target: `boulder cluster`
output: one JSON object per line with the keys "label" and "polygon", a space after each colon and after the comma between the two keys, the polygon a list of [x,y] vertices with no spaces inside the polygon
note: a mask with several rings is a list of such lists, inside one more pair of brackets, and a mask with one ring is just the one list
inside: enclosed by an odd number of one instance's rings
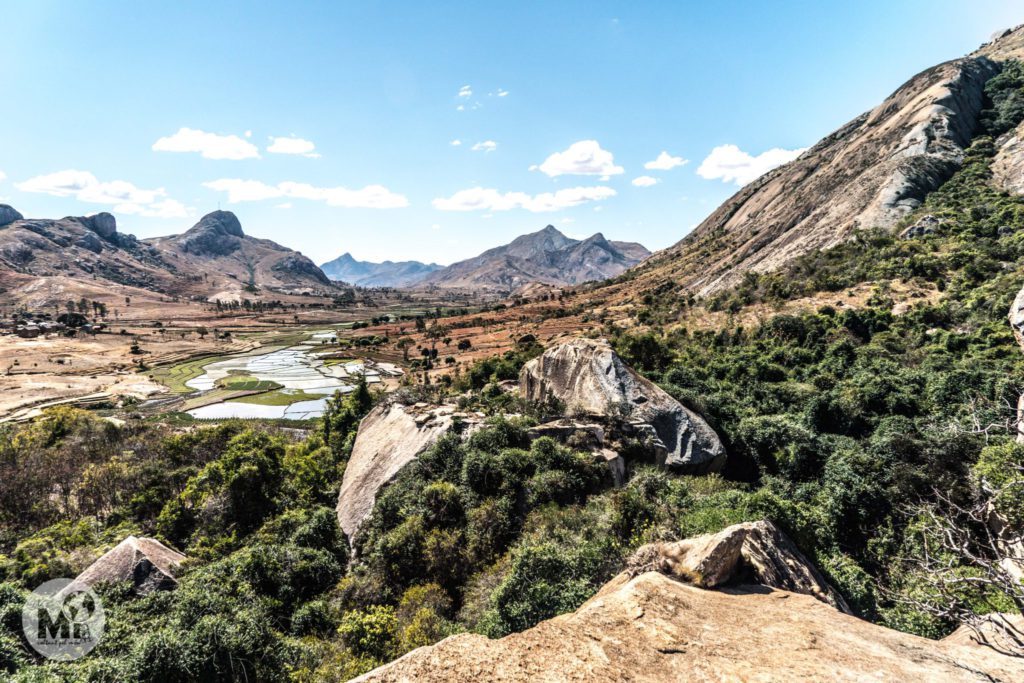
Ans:
{"label": "boulder cluster", "polygon": [[[596,459],[606,464],[616,485],[624,484],[627,463],[621,453],[627,449],[647,453],[650,461],[679,473],[700,474],[720,471],[726,460],[726,451],[714,430],[700,417],[624,363],[606,340],[574,339],[551,348],[523,367],[518,385],[513,387],[523,398],[558,408],[557,412],[528,431],[532,438],[546,437],[591,452]],[[454,405],[405,404],[392,400],[375,407],[361,422],[343,478],[337,506],[338,523],[351,542],[372,510],[379,491],[404,468],[454,427],[465,433],[481,426],[484,414],[459,411]]]}

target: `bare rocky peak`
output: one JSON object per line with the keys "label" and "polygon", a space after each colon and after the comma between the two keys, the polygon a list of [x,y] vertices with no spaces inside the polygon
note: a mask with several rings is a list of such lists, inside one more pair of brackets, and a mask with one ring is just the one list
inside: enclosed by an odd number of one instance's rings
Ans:
{"label": "bare rocky peak", "polygon": [[190,229],[173,240],[187,253],[211,256],[225,256],[239,249],[242,244],[241,239],[245,237],[239,220],[232,212],[219,210],[207,214]]}
{"label": "bare rocky peak", "polygon": [[[840,244],[860,229],[893,227],[961,167],[966,147],[971,143],[984,102],[984,84],[1000,71],[1003,60],[1024,58],[1024,28],[1006,31],[971,55],[932,67],[911,78],[878,106],[852,120],[813,146],[797,159],[756,179],[731,197],[681,242],[650,259],[638,271],[638,276],[661,281],[671,279],[702,295],[714,294],[738,282],[745,271],[771,271],[803,253]],[[1020,138],[1006,141],[1005,176],[1019,182]]]}

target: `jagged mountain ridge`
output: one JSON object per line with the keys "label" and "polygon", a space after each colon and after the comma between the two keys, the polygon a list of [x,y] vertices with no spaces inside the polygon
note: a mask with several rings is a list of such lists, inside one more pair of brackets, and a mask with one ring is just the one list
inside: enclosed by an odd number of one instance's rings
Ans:
{"label": "jagged mountain ridge", "polygon": [[620,274],[649,256],[650,252],[639,243],[608,241],[600,232],[582,241],[568,237],[549,224],[540,231],[519,236],[508,244],[487,250],[476,257],[456,263],[430,274],[421,281],[421,285],[455,288],[480,288],[510,292],[532,282],[559,285],[573,285],[596,280],[603,280]]}
{"label": "jagged mountain ridge", "polygon": [[444,268],[441,265],[416,261],[402,261],[396,262],[388,260],[379,263],[357,260],[348,252],[331,261],[321,264],[320,268],[330,279],[364,287],[405,287],[415,284],[431,273]]}
{"label": "jagged mountain ridge", "polygon": [[90,290],[115,284],[164,294],[228,300],[264,291],[299,294],[328,292],[334,286],[313,262],[301,254],[273,242],[245,235],[235,214],[221,210],[206,215],[184,234],[143,240],[117,230],[116,219],[109,213],[58,219],[26,219],[11,207],[0,205],[0,282],[12,299],[43,303],[47,282],[60,282],[53,290],[71,293],[77,285]]}
{"label": "jagged mountain ridge", "polygon": [[797,256],[841,243],[863,228],[892,228],[921,205],[925,197],[960,169],[984,104],[984,86],[1010,59],[1024,59],[1024,27],[1006,32],[968,56],[937,65],[914,76],[874,109],[862,114],[814,145],[797,159],[763,175],[737,192],[681,241],[651,258],[632,273],[644,289],[670,280],[697,294],[710,295],[736,284],[747,271],[763,272],[774,270]]}

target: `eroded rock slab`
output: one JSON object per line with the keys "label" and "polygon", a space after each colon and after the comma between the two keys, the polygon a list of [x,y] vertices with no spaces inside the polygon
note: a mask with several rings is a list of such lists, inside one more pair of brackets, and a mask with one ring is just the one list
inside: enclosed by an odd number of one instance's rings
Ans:
{"label": "eroded rock slab", "polygon": [[812,596],[846,613],[852,613],[845,601],[795,545],[775,524],[768,520],[734,525],[719,532],[675,542],[650,544],[639,548],[629,562],[633,574],[654,570],[703,588],[711,588],[738,581],[772,587]]}
{"label": "eroded rock slab", "polygon": [[452,427],[454,410],[451,406],[430,406],[423,404],[408,406],[397,403],[384,403],[374,408],[361,422],[344,475],[337,505],[339,525],[351,541],[364,521],[372,511],[378,491],[387,484],[408,464],[432,445]]}
{"label": "eroded rock slab", "polygon": [[527,399],[540,402],[554,398],[563,404],[570,415],[619,419],[632,423],[640,433],[647,432],[655,449],[661,452],[659,463],[674,469],[691,473],[718,472],[725,464],[726,452],[716,433],[700,416],[684,407],[667,393],[626,365],[605,340],[581,339],[572,340],[549,349],[539,357],[526,364],[520,373],[520,392]]}
{"label": "eroded rock slab", "polygon": [[168,590],[178,587],[175,575],[180,564],[186,559],[185,555],[171,549],[152,538],[129,536],[115,547],[100,557],[76,577],[72,585],[84,585],[90,587],[103,583],[117,583],[125,581],[131,581],[137,593],[143,594],[158,590]]}

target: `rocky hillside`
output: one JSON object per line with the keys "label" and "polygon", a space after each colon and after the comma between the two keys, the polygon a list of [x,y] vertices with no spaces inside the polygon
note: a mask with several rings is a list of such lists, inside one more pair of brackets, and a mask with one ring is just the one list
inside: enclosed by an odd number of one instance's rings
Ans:
{"label": "rocky hillside", "polygon": [[459,262],[431,274],[419,284],[453,288],[480,288],[510,292],[530,283],[537,282],[558,285],[571,285],[610,278],[620,274],[649,256],[650,252],[639,243],[607,241],[600,232],[582,241],[569,238],[550,225],[540,231],[520,236],[508,244],[491,249],[474,258]]}
{"label": "rocky hillside", "polygon": [[169,295],[228,300],[266,290],[278,293],[326,292],[333,288],[328,278],[305,256],[275,243],[246,236],[235,214],[219,211],[204,216],[195,226],[179,236],[143,240],[119,231],[114,216],[108,213],[58,219],[26,219],[12,207],[0,204],[0,285],[13,300],[36,306],[62,305],[67,298],[77,298],[77,292],[116,285]]}
{"label": "rocky hillside", "polygon": [[416,261],[386,261],[379,263],[357,260],[347,252],[336,259],[322,264],[321,269],[330,279],[362,287],[406,287],[414,284],[443,267],[437,264],[427,264]]}
{"label": "rocky hillside", "polygon": [[[914,76],[874,109],[867,111],[818,142],[797,159],[766,174],[741,189],[680,242],[646,262],[635,274],[643,280],[674,280],[697,294],[713,294],[737,283],[747,271],[771,271],[799,255],[841,243],[863,228],[892,228],[921,205],[927,195],[938,188],[963,165],[966,150],[980,126],[979,114],[990,105],[984,86],[1013,60],[1024,59],[1024,27],[1006,32],[967,57],[940,64]],[[1019,182],[1019,168],[1009,158],[1000,166],[1007,183]],[[1006,155],[1019,159],[1020,144],[1015,136],[1005,144]]]}

